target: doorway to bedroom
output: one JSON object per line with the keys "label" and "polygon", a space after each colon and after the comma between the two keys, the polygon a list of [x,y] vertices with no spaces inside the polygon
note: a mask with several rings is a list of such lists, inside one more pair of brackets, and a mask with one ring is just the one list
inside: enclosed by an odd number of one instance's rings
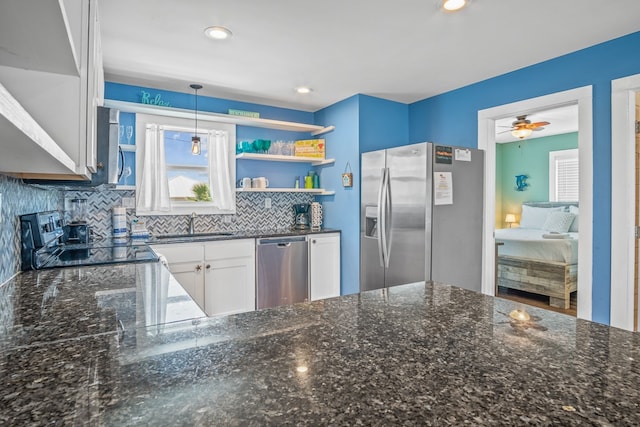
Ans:
{"label": "doorway to bedroom", "polygon": [[[575,290],[569,289],[569,296],[560,298],[561,305],[568,303],[571,309],[571,294],[574,294],[574,312],[577,317],[590,320],[592,300],[592,212],[593,204],[592,197],[593,177],[592,86],[578,88],[478,111],[478,148],[485,150],[485,190],[483,255],[484,263],[482,291],[490,295],[496,295],[500,241],[493,236],[497,230],[508,229],[512,230],[538,227],[539,241],[552,240],[551,234],[572,233],[557,231],[556,225],[546,224],[549,212],[560,212],[554,216],[553,221],[568,223],[571,218],[571,210],[579,212],[570,223],[577,219],[580,238],[571,243],[578,247],[576,264],[558,262],[565,272],[546,272],[551,262],[537,259],[518,260],[520,265],[507,266],[506,271],[525,268],[526,263],[532,265],[538,280],[550,274],[562,274],[566,277],[577,276]],[[549,197],[549,172],[544,180],[545,172],[534,168],[527,163],[533,157],[534,146],[531,138],[535,131],[518,144],[505,148],[498,148],[498,132],[512,129],[514,121],[518,121],[523,114],[531,123],[549,121],[544,127],[552,127],[551,120],[534,117],[564,107],[577,108],[578,127],[568,139],[577,138],[578,160],[578,200],[573,202],[553,202],[553,197]],[[522,157],[523,169],[507,171],[504,167],[504,157]],[[542,295],[547,301],[539,304],[549,309],[550,295],[544,295],[537,283],[531,283],[535,294]],[[499,187],[507,187],[515,194],[508,203],[503,204],[503,191],[498,191]],[[563,159],[562,153],[550,155],[550,151],[564,151],[564,149],[546,151],[548,166],[550,158]],[[523,275],[516,281],[527,283],[532,279]],[[497,150],[501,151],[501,161],[498,160]],[[546,194],[546,195],[535,200],[537,194]],[[541,206],[532,202],[544,202]],[[549,238],[545,239],[542,234],[548,234]],[[496,128],[497,125],[504,126],[508,128]],[[577,255],[568,255],[570,260]]]}
{"label": "doorway to bedroom", "polygon": [[496,120],[496,213],[495,236],[497,253],[496,272],[496,296],[575,316],[577,312],[577,290],[579,183],[578,111],[577,104],[563,106]]}

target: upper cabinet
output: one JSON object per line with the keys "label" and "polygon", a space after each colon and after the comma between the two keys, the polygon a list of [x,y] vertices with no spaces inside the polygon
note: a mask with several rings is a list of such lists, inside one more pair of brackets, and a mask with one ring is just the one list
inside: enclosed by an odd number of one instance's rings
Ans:
{"label": "upper cabinet", "polygon": [[87,179],[96,169],[96,107],[103,103],[104,80],[102,68],[98,6],[97,0],[68,0],[50,1],[24,0],[3,5],[0,17],[0,146],[5,155],[0,158],[0,172],[26,178],[71,179]]}
{"label": "upper cabinet", "polygon": [[10,67],[68,75],[80,75],[82,56],[82,0],[49,1],[27,0],[3,2],[0,18],[0,64]]}

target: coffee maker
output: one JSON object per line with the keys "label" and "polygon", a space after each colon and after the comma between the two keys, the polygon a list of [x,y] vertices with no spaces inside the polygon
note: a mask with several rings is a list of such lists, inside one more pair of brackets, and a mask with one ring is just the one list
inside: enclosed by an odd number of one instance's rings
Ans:
{"label": "coffee maker", "polygon": [[310,227],[309,213],[310,205],[308,204],[294,204],[293,206],[295,217],[294,225],[294,229],[301,230],[309,229]]}

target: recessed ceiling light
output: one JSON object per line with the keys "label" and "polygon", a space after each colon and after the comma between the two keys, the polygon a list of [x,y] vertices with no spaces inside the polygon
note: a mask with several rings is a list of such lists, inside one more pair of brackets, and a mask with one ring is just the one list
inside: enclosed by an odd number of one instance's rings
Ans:
{"label": "recessed ceiling light", "polygon": [[302,94],[307,94],[311,92],[312,90],[311,88],[304,86],[300,86],[295,89],[297,93]]}
{"label": "recessed ceiling light", "polygon": [[442,6],[445,10],[450,11],[457,11],[463,8],[467,4],[467,0],[443,0]]}
{"label": "recessed ceiling light", "polygon": [[232,33],[228,28],[221,26],[212,26],[205,29],[204,32],[207,37],[217,40],[223,40],[231,37]]}

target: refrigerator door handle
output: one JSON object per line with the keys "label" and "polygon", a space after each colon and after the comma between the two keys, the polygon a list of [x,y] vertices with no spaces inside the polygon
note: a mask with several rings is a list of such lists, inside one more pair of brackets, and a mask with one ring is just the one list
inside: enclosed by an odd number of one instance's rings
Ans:
{"label": "refrigerator door handle", "polygon": [[390,254],[392,239],[392,204],[391,183],[390,170],[391,169],[387,168],[386,178],[385,193],[385,204],[384,208],[386,212],[384,216],[385,218],[384,233],[385,231],[385,242],[384,246],[385,254],[385,267],[388,268],[390,260]]}
{"label": "refrigerator door handle", "polygon": [[388,268],[389,264],[388,254],[388,243],[387,239],[388,235],[387,226],[387,216],[390,212],[388,202],[388,189],[389,169],[384,167],[383,172],[383,177],[380,191],[381,193],[380,200],[380,204],[379,204],[381,216],[379,220],[379,229],[381,248],[382,253],[381,258],[383,267]]}
{"label": "refrigerator door handle", "polygon": [[383,244],[382,242],[385,230],[384,229],[383,213],[384,193],[384,185],[386,173],[386,168],[382,168],[382,176],[379,187],[378,191],[377,216],[377,220],[378,234],[377,241],[379,258],[380,266],[385,267]]}

